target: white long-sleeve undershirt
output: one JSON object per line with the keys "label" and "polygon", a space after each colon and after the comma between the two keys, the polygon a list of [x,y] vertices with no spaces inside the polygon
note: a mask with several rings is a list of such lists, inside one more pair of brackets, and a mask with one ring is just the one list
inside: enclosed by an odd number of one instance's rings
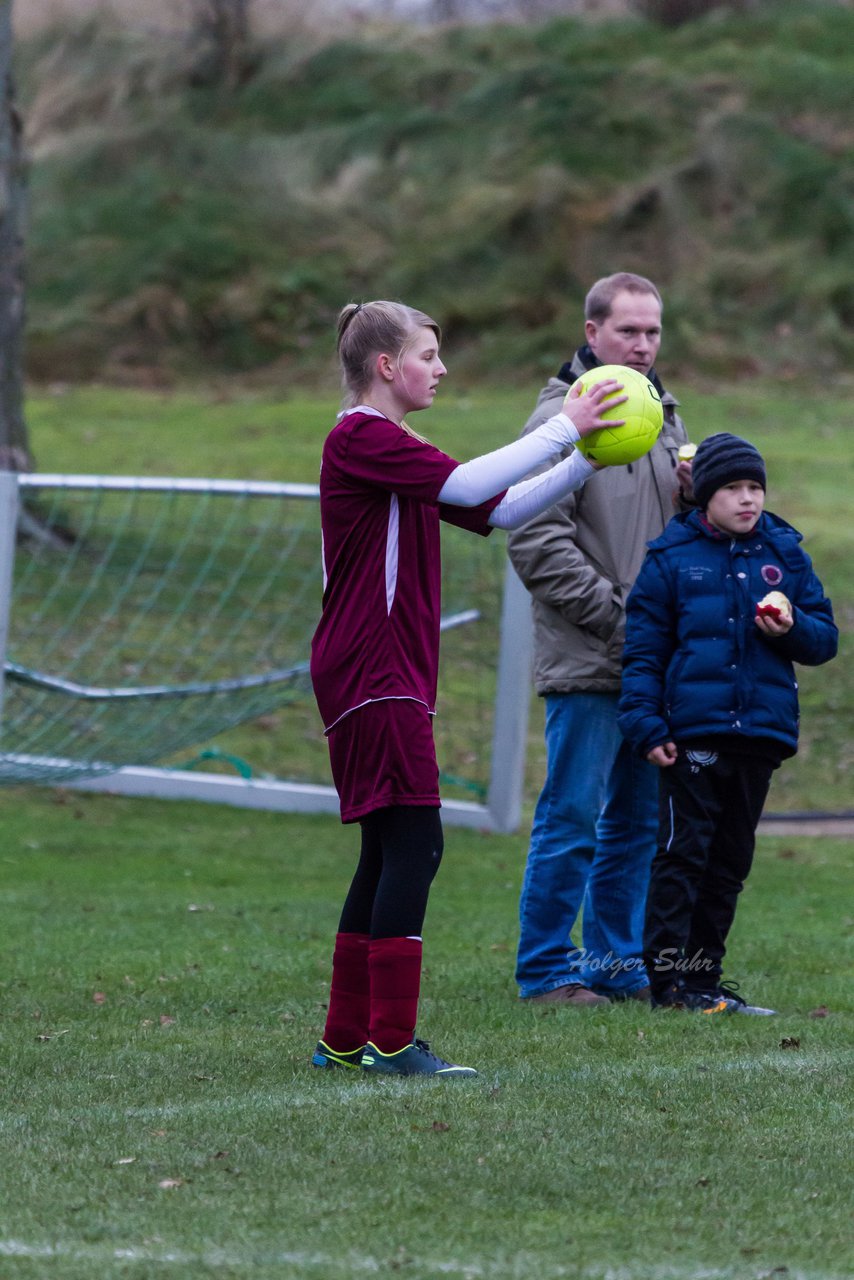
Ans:
{"label": "white long-sleeve undershirt", "polygon": [[439,494],[439,501],[449,504],[466,507],[476,506],[520,481],[566,447],[578,441],[580,436],[572,420],[563,413],[558,413],[527,435],[507,445],[458,466],[446,480]]}
{"label": "white long-sleeve undershirt", "polygon": [[494,527],[507,530],[519,528],[570,493],[580,488],[591,474],[595,471],[595,467],[579,452],[575,451],[548,471],[510,487],[500,502],[490,514],[489,523]]}

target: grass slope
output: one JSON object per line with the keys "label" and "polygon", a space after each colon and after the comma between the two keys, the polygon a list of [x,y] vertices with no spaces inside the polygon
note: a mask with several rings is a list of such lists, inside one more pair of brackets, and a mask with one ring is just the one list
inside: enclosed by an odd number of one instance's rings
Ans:
{"label": "grass slope", "polygon": [[635,18],[433,30],[375,27],[327,39],[259,37],[254,73],[231,94],[201,78],[186,39],[100,21],[61,24],[19,44],[18,73],[32,159],[29,359],[38,377],[162,380],[189,370],[255,370],[279,362],[290,378],[309,381],[322,369],[331,319],[348,296],[402,296],[436,314],[472,376],[551,368],[577,323],[583,294],[595,276],[624,267],[651,275],[666,289],[672,361],[712,370],[843,369],[854,350],[854,298],[851,110],[854,105],[854,10],[819,3],[766,3],[666,30]]}
{"label": "grass slope", "polygon": [[6,942],[0,1022],[4,1061],[3,1160],[0,1164],[0,1272],[6,1277],[86,1278],[359,1276],[624,1277],[841,1277],[848,1274],[845,1178],[852,1029],[850,923],[837,886],[851,871],[851,847],[835,840],[762,841],[731,942],[729,972],[752,998],[783,1010],[775,1019],[655,1015],[636,1005],[586,1012],[520,1008],[512,979],[522,840],[453,832],[428,917],[422,1034],[482,1071],[473,1083],[363,1082],[358,1076],[311,1073],[306,1060],[323,1019],[331,936],[354,854],[353,834],[335,821],[21,791],[0,798],[5,835],[0,871]]}

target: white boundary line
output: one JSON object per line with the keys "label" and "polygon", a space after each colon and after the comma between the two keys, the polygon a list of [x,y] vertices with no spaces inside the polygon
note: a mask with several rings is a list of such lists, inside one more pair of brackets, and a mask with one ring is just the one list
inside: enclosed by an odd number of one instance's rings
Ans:
{"label": "white boundary line", "polygon": [[[388,1274],[390,1259],[386,1256],[323,1253],[315,1251],[283,1250],[260,1252],[253,1247],[247,1256],[216,1248],[202,1253],[131,1246],[121,1248],[81,1244],[35,1243],[14,1239],[0,1240],[0,1257],[34,1259],[67,1259],[79,1262],[145,1262],[157,1265],[186,1267],[200,1264],[213,1269],[267,1266],[291,1266],[307,1272],[322,1270],[331,1275]],[[728,1267],[679,1267],[666,1264],[589,1267],[582,1268],[544,1263],[539,1255],[522,1253],[505,1259],[487,1258],[466,1262],[450,1259],[412,1258],[418,1270],[475,1280],[481,1278],[516,1280],[520,1277],[535,1275],[541,1280],[699,1280],[732,1280],[743,1271],[738,1264]],[[787,1280],[851,1280],[840,1273],[786,1268]]]}

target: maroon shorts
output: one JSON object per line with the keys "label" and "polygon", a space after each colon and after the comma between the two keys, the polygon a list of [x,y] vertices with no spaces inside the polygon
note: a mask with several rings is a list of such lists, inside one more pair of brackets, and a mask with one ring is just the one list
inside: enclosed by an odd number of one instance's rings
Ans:
{"label": "maroon shorts", "polygon": [[353,822],[378,809],[399,805],[439,807],[439,775],[432,730],[432,717],[423,704],[411,699],[386,699],[368,704],[344,716],[327,735],[333,778],[340,800],[342,823]]}

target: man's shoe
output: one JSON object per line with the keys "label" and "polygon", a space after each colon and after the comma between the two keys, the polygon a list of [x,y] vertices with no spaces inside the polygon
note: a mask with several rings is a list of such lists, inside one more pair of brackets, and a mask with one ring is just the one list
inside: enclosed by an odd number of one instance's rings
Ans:
{"label": "man's shoe", "polygon": [[346,1053],[340,1053],[331,1049],[320,1039],[312,1056],[311,1063],[312,1067],[323,1069],[335,1068],[358,1069],[361,1065],[364,1049],[360,1048]]}
{"label": "man's shoe", "polygon": [[651,999],[651,989],[648,984],[627,993],[616,993],[608,997],[612,1003],[625,1003],[630,1001],[634,1001],[649,1004]]}
{"label": "man's shoe", "polygon": [[361,1056],[361,1067],[364,1072],[375,1075],[394,1075],[403,1076],[430,1075],[446,1077],[474,1077],[478,1074],[475,1069],[451,1063],[434,1054],[424,1040],[415,1039],[411,1044],[396,1052],[389,1054],[383,1053],[369,1040]]}
{"label": "man's shoe", "polygon": [[590,989],[579,983],[574,983],[554,988],[539,995],[522,998],[528,1003],[555,1003],[570,1004],[581,1007],[592,1007],[610,1004],[607,997],[598,995]]}

